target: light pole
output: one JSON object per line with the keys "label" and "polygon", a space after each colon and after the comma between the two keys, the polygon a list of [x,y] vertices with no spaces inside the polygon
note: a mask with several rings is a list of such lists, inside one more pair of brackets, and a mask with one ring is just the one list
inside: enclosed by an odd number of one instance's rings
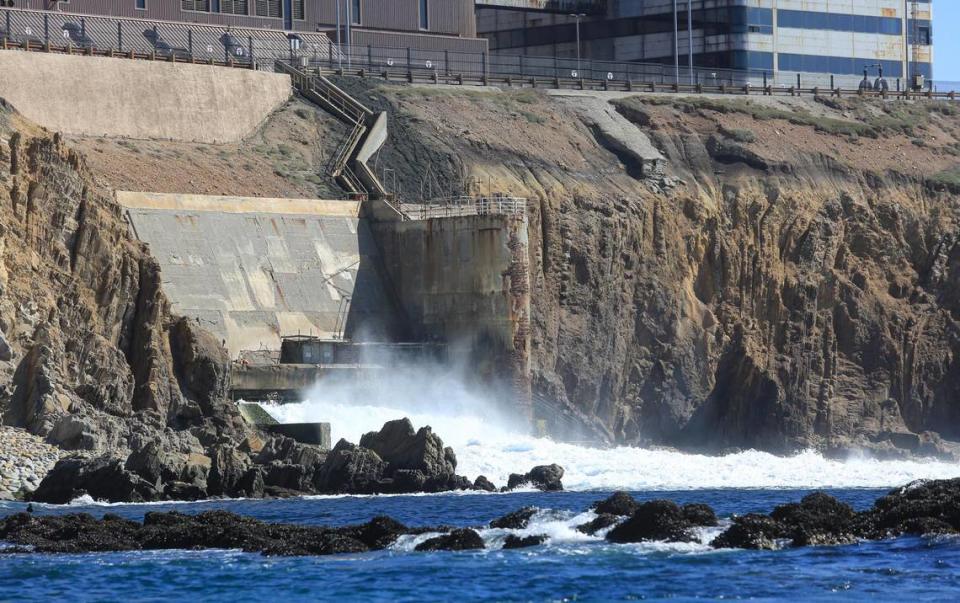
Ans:
{"label": "light pole", "polygon": [[695,83],[694,78],[693,32],[692,0],[687,0],[687,18],[688,40],[688,66],[689,72],[688,74],[691,86]]}
{"label": "light pole", "polygon": [[674,46],[675,72],[675,83],[679,84],[680,77],[679,62],[679,33],[678,10],[678,0],[673,0],[673,12]]}
{"label": "light pole", "polygon": [[337,46],[338,68],[342,71],[342,50],[341,27],[342,26],[341,19],[341,5],[340,0],[336,0],[336,9],[337,29],[336,34]]}
{"label": "light pole", "polygon": [[575,14],[570,14],[571,17],[575,18],[576,38],[577,68],[578,78],[582,79],[581,66],[581,53],[580,30],[580,20],[587,15],[583,13],[579,13]]}

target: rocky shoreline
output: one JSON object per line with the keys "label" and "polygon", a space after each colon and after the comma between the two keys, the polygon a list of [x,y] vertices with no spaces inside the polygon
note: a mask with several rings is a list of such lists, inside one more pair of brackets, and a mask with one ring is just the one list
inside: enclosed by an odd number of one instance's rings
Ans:
{"label": "rocky shoreline", "polygon": [[[166,500],[197,500],[220,497],[264,498],[297,496],[307,494],[344,494],[429,493],[456,490],[497,490],[496,486],[483,475],[472,481],[456,473],[457,461],[455,454],[429,426],[416,430],[408,418],[386,422],[380,431],[365,434],[358,445],[342,439],[329,452],[279,435],[254,444],[250,438],[239,447],[228,444],[214,446],[210,455],[172,450],[159,441],[148,442],[125,458],[109,454],[94,457],[72,456],[58,461],[28,498],[34,501],[55,504],[65,504],[85,495],[104,502],[148,502]],[[537,466],[527,473],[510,475],[505,490],[528,486],[548,491],[562,490],[563,469],[557,465]]]}
{"label": "rocky shoreline", "polygon": [[[477,528],[408,527],[390,517],[378,516],[364,524],[341,527],[308,526],[268,523],[224,511],[208,511],[193,516],[177,512],[148,512],[141,523],[107,513],[100,521],[87,514],[37,516],[27,511],[0,519],[0,542],[9,543],[3,553],[67,553],[178,549],[234,549],[274,556],[306,556],[364,552],[388,548],[404,536],[428,536],[415,546],[415,551],[470,550],[487,548],[478,530],[492,528],[517,531],[527,529],[538,510],[529,506]],[[714,548],[773,549],[792,547],[845,544],[903,536],[960,534],[960,479],[916,482],[893,490],[877,500],[872,508],[859,512],[823,492],[815,492],[799,502],[779,505],[768,515],[754,513],[732,518],[709,544]],[[695,528],[721,525],[710,506],[702,504],[679,505],[669,500],[638,501],[620,491],[591,507],[597,518],[577,530],[603,536],[607,542],[696,542]],[[509,533],[503,542],[503,549],[538,546],[549,540],[546,534]]]}
{"label": "rocky shoreline", "polygon": [[0,500],[12,500],[25,497],[34,491],[60,458],[68,454],[57,447],[47,444],[43,439],[19,428],[0,426]]}

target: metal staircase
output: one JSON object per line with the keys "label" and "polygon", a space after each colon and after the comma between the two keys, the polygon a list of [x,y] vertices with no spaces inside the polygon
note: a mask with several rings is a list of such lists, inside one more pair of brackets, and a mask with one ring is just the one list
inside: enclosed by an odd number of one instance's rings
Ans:
{"label": "metal staircase", "polygon": [[328,174],[336,180],[340,186],[352,196],[366,198],[385,199],[389,196],[385,188],[362,158],[358,158],[358,153],[364,146],[379,116],[323,76],[304,72],[278,59],[275,64],[276,71],[289,74],[294,87],[302,96],[326,110],[342,122],[351,127],[351,132],[339,147],[327,167]]}

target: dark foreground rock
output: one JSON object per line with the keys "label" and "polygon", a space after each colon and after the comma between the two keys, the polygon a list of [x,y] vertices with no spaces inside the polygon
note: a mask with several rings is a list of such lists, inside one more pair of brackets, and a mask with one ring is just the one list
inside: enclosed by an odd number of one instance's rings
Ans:
{"label": "dark foreground rock", "polygon": [[649,541],[684,542],[692,542],[697,539],[689,529],[693,526],[684,516],[681,507],[672,501],[664,500],[656,500],[641,503],[631,516],[608,533],[606,538],[612,542],[627,543]]}
{"label": "dark foreground rock", "polygon": [[526,507],[506,515],[490,522],[491,528],[514,529],[522,529],[526,528],[530,520],[537,511],[536,507]]}
{"label": "dark foreground rock", "polygon": [[57,516],[36,516],[26,513],[9,516],[0,523],[0,539],[19,546],[29,546],[35,552],[70,553],[97,551],[113,551],[226,548],[273,555],[324,555],[348,552],[362,552],[384,548],[409,531],[405,526],[387,517],[378,517],[363,525],[334,528],[267,523],[223,511],[211,511],[193,515],[178,513],[147,513],[142,524],[111,515],[98,520],[87,514],[76,514]]}
{"label": "dark foreground rock", "polygon": [[617,491],[608,498],[594,504],[593,508],[597,514],[607,514],[621,516],[631,516],[637,509],[640,505],[629,493],[622,491]]}
{"label": "dark foreground rock", "polygon": [[483,541],[479,534],[474,530],[467,528],[454,530],[447,534],[428,539],[416,546],[415,551],[434,551],[447,550],[451,551],[483,549],[485,546]]}
{"label": "dark foreground rock", "polygon": [[[165,500],[195,500],[213,497],[281,497],[318,493],[341,494],[413,493],[458,490],[496,491],[496,487],[483,476],[472,483],[465,477],[456,474],[457,459],[453,451],[427,426],[416,431],[408,418],[386,423],[380,431],[364,434],[360,446],[341,439],[330,452],[281,436],[271,437],[255,445],[256,439],[250,437],[241,444],[212,441],[206,448],[195,448],[196,442],[170,441],[157,438],[141,440],[126,459],[110,454],[93,457],[72,457],[61,460],[41,483],[31,500],[61,505],[83,495],[110,502],[143,502]],[[564,470],[555,465],[536,468],[522,478],[544,489],[563,489],[559,481]]]}
{"label": "dark foreground rock", "polygon": [[535,467],[525,474],[511,474],[508,479],[506,490],[511,490],[527,485],[532,486],[542,491],[563,491],[563,486],[561,480],[563,476],[564,472],[563,468],[556,464],[544,465]]}
{"label": "dark foreground rock", "polygon": [[[416,546],[417,551],[470,550],[485,548],[479,532],[468,528],[409,528],[388,517],[377,517],[364,524],[341,527],[304,526],[266,523],[224,511],[210,511],[191,516],[176,512],[150,512],[141,524],[109,514],[98,520],[85,513],[45,517],[23,512],[0,520],[0,540],[13,546],[4,553],[75,553],[101,551],[226,548],[273,555],[321,555],[378,550],[391,546],[400,536],[442,532]],[[798,502],[778,506],[768,515],[755,513],[733,518],[729,527],[710,543],[715,548],[777,549],[782,547],[839,544],[904,535],[960,534],[960,479],[916,482],[894,490],[877,500],[872,508],[859,512],[821,491],[807,496]],[[592,509],[623,510],[636,507],[629,517],[600,512],[594,520],[576,528],[589,534],[613,526],[605,539],[612,542],[625,543],[647,541],[685,542],[696,541],[694,527],[716,524],[716,515],[709,506],[700,504],[679,505],[666,499],[639,503],[620,493],[594,505]],[[526,529],[536,509],[529,506],[490,522],[490,526],[508,530]],[[146,480],[111,461],[89,471],[90,488],[97,484],[94,474],[123,474],[135,487],[142,487]],[[510,534],[504,539],[504,549],[542,545],[546,536]]]}
{"label": "dark foreground rock", "polygon": [[717,548],[775,549],[785,545],[798,546],[847,544],[861,540],[870,540],[907,535],[939,535],[960,533],[960,479],[915,482],[893,490],[876,501],[872,508],[861,512],[854,511],[851,507],[822,492],[810,494],[799,502],[778,506],[769,515],[751,514],[734,518],[733,524],[710,544]]}
{"label": "dark foreground rock", "polygon": [[547,535],[534,535],[523,537],[512,535],[507,536],[504,542],[503,549],[514,549],[525,548],[542,545],[547,539]]}

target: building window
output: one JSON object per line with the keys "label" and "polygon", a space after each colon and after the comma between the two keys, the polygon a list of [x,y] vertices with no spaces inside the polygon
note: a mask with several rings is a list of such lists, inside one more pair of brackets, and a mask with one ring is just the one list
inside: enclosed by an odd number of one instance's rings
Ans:
{"label": "building window", "polygon": [[210,0],[181,0],[181,8],[186,11],[205,12],[210,12]]}
{"label": "building window", "polygon": [[428,0],[419,0],[419,28],[422,30],[429,30],[429,13]]}
{"label": "building window", "polygon": [[351,23],[359,26],[362,22],[361,7],[361,0],[351,0]]}
{"label": "building window", "polygon": [[305,9],[304,0],[292,0],[291,8],[292,12],[292,18],[295,20],[305,20]]}
{"label": "building window", "polygon": [[282,18],[282,0],[256,0],[255,5],[256,15],[261,17],[278,18]]}
{"label": "building window", "polygon": [[244,15],[248,15],[248,0],[220,0],[220,12],[224,14]]}
{"label": "building window", "polygon": [[135,9],[138,10],[145,10],[147,9],[146,0],[135,0]]}

